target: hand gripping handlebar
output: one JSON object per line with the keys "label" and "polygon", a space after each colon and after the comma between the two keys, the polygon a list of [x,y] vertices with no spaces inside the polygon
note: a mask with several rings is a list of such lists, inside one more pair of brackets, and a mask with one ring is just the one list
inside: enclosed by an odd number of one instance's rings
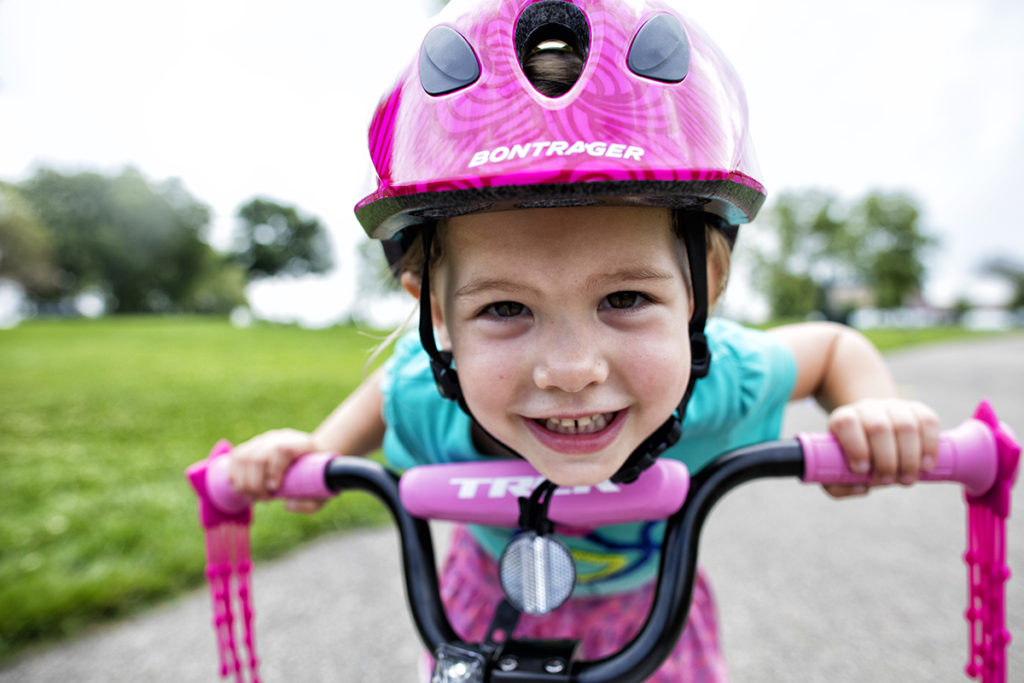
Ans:
{"label": "hand gripping handlebar", "polygon": [[[795,439],[760,444],[722,455],[690,480],[684,465],[664,458],[633,484],[560,489],[551,504],[550,517],[558,526],[580,528],[667,517],[655,597],[648,619],[635,639],[618,652],[601,660],[574,662],[561,673],[519,671],[513,677],[492,666],[499,654],[492,653],[488,680],[610,682],[640,681],[651,675],[671,651],[685,624],[695,574],[699,539],[705,517],[724,494],[744,482],[763,477],[799,477],[808,483],[851,484],[870,482],[871,474],[852,474],[831,435],[801,434]],[[376,495],[390,510],[400,531],[407,593],[414,621],[425,645],[432,651],[459,640],[448,621],[439,596],[432,542],[426,518],[514,526],[518,517],[517,497],[530,494],[540,478],[526,462],[506,460],[416,467],[399,477],[376,463],[361,458],[316,454],[301,458],[287,471],[277,495],[292,498],[325,498],[353,488]],[[969,545],[968,549],[970,658],[966,673],[987,683],[1003,683],[1006,679],[1005,648],[1010,636],[1005,626],[1005,520],[1009,513],[1011,488],[1016,477],[1020,448],[1011,431],[997,419],[989,404],[982,402],[973,418],[941,434],[936,466],[921,479],[962,484],[969,509]],[[234,640],[232,590],[238,594],[251,678],[258,681],[249,592],[248,532],[251,513],[250,501],[233,490],[227,476],[229,444],[221,441],[207,459],[189,467],[187,474],[199,497],[200,518],[207,531],[208,567],[223,675],[242,680],[242,666]]]}

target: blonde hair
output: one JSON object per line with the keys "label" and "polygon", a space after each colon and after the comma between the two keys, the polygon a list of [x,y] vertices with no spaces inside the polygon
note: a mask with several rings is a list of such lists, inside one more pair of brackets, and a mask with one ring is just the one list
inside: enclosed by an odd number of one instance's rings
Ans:
{"label": "blonde hair", "polygon": [[730,273],[732,248],[724,233],[710,225],[705,226],[707,246],[707,272],[709,292],[709,309],[713,309],[723,295],[728,283]]}

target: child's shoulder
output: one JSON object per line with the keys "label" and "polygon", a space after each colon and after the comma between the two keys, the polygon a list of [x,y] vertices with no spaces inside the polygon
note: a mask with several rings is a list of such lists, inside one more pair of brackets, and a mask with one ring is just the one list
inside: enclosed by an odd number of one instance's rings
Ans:
{"label": "child's shoulder", "polygon": [[713,358],[724,357],[730,358],[733,362],[755,361],[759,358],[790,354],[786,345],[774,336],[760,329],[749,327],[725,318],[714,317],[709,319],[706,325],[706,334]]}
{"label": "child's shoulder", "polygon": [[416,331],[411,331],[401,335],[395,343],[390,356],[384,366],[384,374],[382,382],[382,391],[386,397],[398,392],[423,391],[426,396],[434,396],[437,392],[429,365],[429,358],[423,350]]}
{"label": "child's shoulder", "polygon": [[719,454],[747,445],[777,438],[781,429],[783,413],[795,380],[796,363],[790,350],[773,335],[719,317],[708,320],[706,332],[711,353],[710,374],[696,382],[693,396],[687,408],[683,428],[683,439],[670,453],[687,464],[692,472],[697,472]]}
{"label": "child's shoulder", "polygon": [[707,323],[706,332],[712,360],[709,375],[696,383],[696,397],[704,398],[708,405],[717,406],[718,416],[727,419],[737,419],[754,409],[755,404],[766,402],[772,404],[787,400],[796,375],[796,362],[788,346],[770,333],[721,318],[712,318]]}

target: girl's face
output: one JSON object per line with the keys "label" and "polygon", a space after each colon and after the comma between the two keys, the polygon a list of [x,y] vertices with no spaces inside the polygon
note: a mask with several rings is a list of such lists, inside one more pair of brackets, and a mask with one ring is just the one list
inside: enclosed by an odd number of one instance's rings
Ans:
{"label": "girl's face", "polygon": [[667,419],[682,398],[689,374],[690,360],[687,325],[691,310],[689,290],[681,264],[684,255],[671,229],[668,210],[624,207],[574,207],[479,214],[452,219],[442,235],[445,256],[437,272],[433,314],[449,337],[464,396],[475,417],[488,432],[526,458],[543,476],[562,486],[592,485],[610,478],[639,444]]}

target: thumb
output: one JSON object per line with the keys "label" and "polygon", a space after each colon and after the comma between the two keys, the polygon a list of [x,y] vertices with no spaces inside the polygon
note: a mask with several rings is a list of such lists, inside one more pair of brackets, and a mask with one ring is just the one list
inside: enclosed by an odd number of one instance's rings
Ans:
{"label": "thumb", "polygon": [[271,492],[275,492],[280,489],[285,473],[295,460],[314,450],[311,440],[299,440],[293,443],[279,445],[267,464],[266,474],[267,478],[266,485]]}

